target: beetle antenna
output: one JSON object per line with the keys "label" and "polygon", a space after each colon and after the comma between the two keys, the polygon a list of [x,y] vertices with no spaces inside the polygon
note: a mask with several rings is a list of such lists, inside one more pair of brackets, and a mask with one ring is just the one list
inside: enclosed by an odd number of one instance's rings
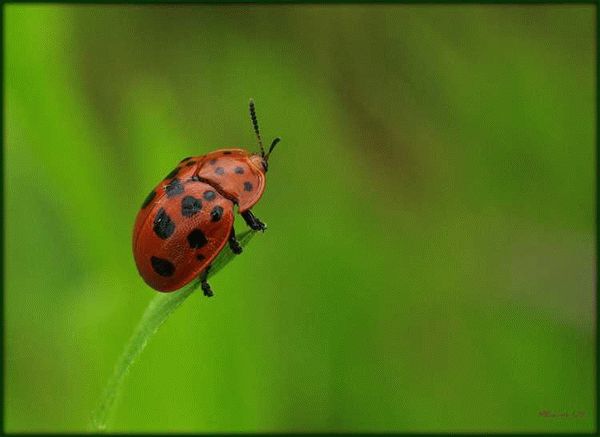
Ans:
{"label": "beetle antenna", "polygon": [[269,148],[269,150],[264,159],[268,161],[268,159],[271,153],[275,147],[281,140],[281,138],[280,137],[276,137],[272,142]]}
{"label": "beetle antenna", "polygon": [[259,127],[257,119],[255,107],[254,100],[251,98],[249,102],[249,109],[252,122],[255,133],[257,137],[262,157],[265,157],[265,153],[263,145],[261,135],[260,137]]}

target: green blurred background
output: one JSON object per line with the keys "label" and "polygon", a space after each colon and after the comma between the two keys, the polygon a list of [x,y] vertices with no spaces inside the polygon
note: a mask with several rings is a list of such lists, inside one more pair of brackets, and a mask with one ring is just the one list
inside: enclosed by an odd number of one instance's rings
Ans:
{"label": "green blurred background", "polygon": [[[590,431],[594,428],[595,126],[595,10],[593,6],[234,5],[144,6],[9,5],[5,7],[5,165],[6,237],[5,320],[5,427],[7,431],[83,431],[121,351],[154,292],[138,276],[130,250],[133,221],[145,194],[182,158],[225,146],[256,147],[246,106],[254,96],[264,138],[283,137],[272,158],[267,190],[254,212],[270,226],[266,234],[257,236],[242,255],[211,281],[217,296],[209,300],[196,293],[170,318],[130,370],[110,429],[117,431]],[[583,417],[541,417],[543,409],[553,413],[583,412]]]}

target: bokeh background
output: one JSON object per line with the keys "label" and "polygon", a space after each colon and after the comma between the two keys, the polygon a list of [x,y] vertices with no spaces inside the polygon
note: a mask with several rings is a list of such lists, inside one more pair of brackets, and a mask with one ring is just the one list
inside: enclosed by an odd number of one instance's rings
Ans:
{"label": "bokeh background", "polygon": [[[270,228],[254,239],[243,254],[211,281],[217,296],[209,300],[194,294],[171,316],[130,371],[109,430],[119,431],[205,432],[234,431],[590,431],[594,428],[595,262],[595,11],[593,5],[427,5],[264,5],[112,6],[5,5],[5,380],[5,430],[10,431],[84,431],[121,351],[154,292],[138,277],[130,250],[133,221],[144,196],[181,158],[225,146],[257,147],[247,112],[247,100],[254,96],[264,137],[284,139],[272,157],[267,190],[255,212]],[[543,417],[543,411],[580,417]]]}

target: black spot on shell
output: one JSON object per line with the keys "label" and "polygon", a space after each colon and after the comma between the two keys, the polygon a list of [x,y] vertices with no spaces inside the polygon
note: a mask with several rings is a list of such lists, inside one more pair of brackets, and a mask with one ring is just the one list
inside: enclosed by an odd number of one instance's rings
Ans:
{"label": "black spot on shell", "polygon": [[204,192],[203,196],[205,200],[210,201],[214,200],[216,196],[216,194],[214,191],[210,190]]}
{"label": "black spot on shell", "polygon": [[156,193],[155,191],[151,191],[145,199],[141,207],[143,209],[153,200],[156,195]]}
{"label": "black spot on shell", "polygon": [[223,214],[223,209],[222,207],[217,205],[217,206],[214,207],[211,212],[211,221],[216,222],[220,220]]}
{"label": "black spot on shell", "polygon": [[191,157],[187,157],[183,159],[179,162],[182,163],[190,159],[191,159]]}
{"label": "black spot on shell", "polygon": [[191,248],[196,249],[202,248],[208,242],[203,232],[202,231],[198,229],[194,229],[187,237],[188,242]]}
{"label": "black spot on shell", "polygon": [[201,261],[205,259],[205,256],[202,254],[197,254],[196,256],[197,260]]}
{"label": "black spot on shell", "polygon": [[244,174],[244,169],[242,167],[238,166],[236,168],[235,166],[234,172],[237,174]]}
{"label": "black spot on shell", "polygon": [[249,192],[252,191],[253,187],[252,183],[247,181],[248,182],[244,182],[244,190]]}
{"label": "black spot on shell", "polygon": [[228,155],[232,153],[231,151],[224,151],[223,153],[224,155]]}
{"label": "black spot on shell", "polygon": [[215,164],[217,160],[215,159],[211,159],[209,162],[210,165],[214,165]]}
{"label": "black spot on shell", "polygon": [[200,211],[202,207],[201,200],[196,198],[192,196],[186,196],[182,199],[181,206],[181,211],[182,215],[186,217],[190,217],[194,215]]}
{"label": "black spot on shell", "polygon": [[167,277],[172,276],[175,270],[175,266],[168,260],[152,256],[151,259],[151,263],[152,267],[157,274],[161,276]]}
{"label": "black spot on shell", "polygon": [[179,167],[176,167],[175,169],[170,172],[167,176],[165,176],[164,180],[170,179],[174,177],[178,174],[179,170],[180,170]]}
{"label": "black spot on shell", "polygon": [[222,167],[218,167],[215,169],[215,173],[218,175],[222,175],[226,172],[225,171]]}
{"label": "black spot on shell", "polygon": [[169,197],[173,197],[182,193],[183,193],[184,189],[179,180],[180,179],[173,179],[170,183],[166,185],[165,190],[168,198]]}
{"label": "black spot on shell", "polygon": [[200,181],[200,177],[198,175],[194,175],[188,180],[193,181]]}
{"label": "black spot on shell", "polygon": [[194,166],[192,165],[196,164],[196,161],[192,161],[194,160],[187,162],[185,165],[189,167]]}
{"label": "black spot on shell", "polygon": [[169,216],[164,209],[165,208],[160,208],[153,222],[153,229],[155,233],[158,237],[162,239],[166,239],[170,237],[173,233],[175,229],[175,225]]}

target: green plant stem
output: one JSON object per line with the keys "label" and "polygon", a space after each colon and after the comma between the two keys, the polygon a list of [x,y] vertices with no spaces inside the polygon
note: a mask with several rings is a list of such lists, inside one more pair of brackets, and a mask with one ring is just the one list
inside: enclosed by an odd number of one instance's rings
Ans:
{"label": "green plant stem", "polygon": [[[93,431],[105,431],[109,420],[114,410],[116,401],[126,376],[133,363],[144,349],[148,342],[173,311],[181,305],[185,299],[197,290],[200,280],[195,280],[183,289],[170,293],[158,293],[150,302],[119,359],[104,391],[100,402],[93,414],[90,426]],[[208,277],[212,277],[236,256],[226,247],[212,264]],[[243,248],[254,235],[256,231],[247,231],[238,236],[239,243]]]}

